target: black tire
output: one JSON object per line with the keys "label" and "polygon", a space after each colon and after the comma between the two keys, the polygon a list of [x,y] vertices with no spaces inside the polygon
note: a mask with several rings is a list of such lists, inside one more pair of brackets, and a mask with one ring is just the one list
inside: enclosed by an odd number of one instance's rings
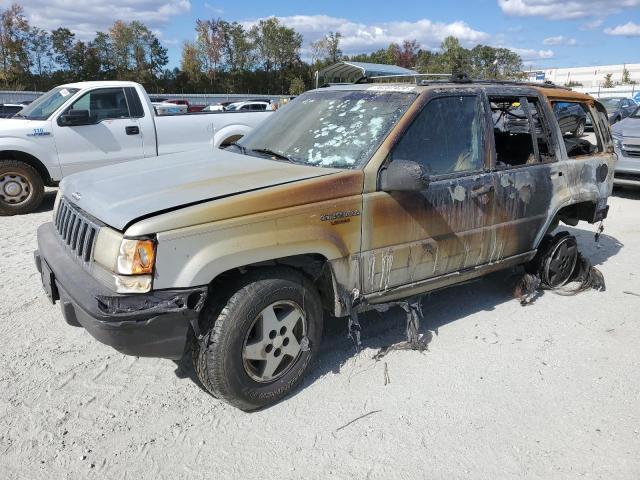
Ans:
{"label": "black tire", "polygon": [[576,138],[580,138],[584,136],[585,130],[586,122],[582,121],[579,121],[573,133]]}
{"label": "black tire", "polygon": [[[561,231],[554,235],[546,234],[540,244],[536,256],[527,267],[527,271],[538,275],[544,288],[551,289],[557,288],[566,284],[571,278],[576,265],[578,255],[577,242],[576,238],[566,231]],[[566,258],[557,257],[560,248],[564,249],[567,253]],[[557,269],[551,262],[559,261]]]}
{"label": "black tire", "polygon": [[[298,386],[321,343],[323,323],[323,313],[320,297],[313,284],[297,271],[286,268],[275,268],[249,272],[234,286],[226,300],[210,302],[203,311],[201,319],[203,339],[199,341],[195,338],[192,351],[194,367],[202,384],[212,395],[248,412],[276,403]],[[306,321],[306,337],[309,348],[301,350],[295,359],[290,360],[290,365],[273,381],[259,382],[249,375],[243,355],[248,336],[263,311],[278,302],[289,302],[300,306],[304,314],[302,321]]]}
{"label": "black tire", "polygon": [[[0,216],[8,216],[28,213],[32,212],[39,207],[42,202],[44,195],[44,181],[36,169],[30,165],[24,162],[16,160],[0,160],[0,204]],[[20,193],[13,195],[17,189]]]}

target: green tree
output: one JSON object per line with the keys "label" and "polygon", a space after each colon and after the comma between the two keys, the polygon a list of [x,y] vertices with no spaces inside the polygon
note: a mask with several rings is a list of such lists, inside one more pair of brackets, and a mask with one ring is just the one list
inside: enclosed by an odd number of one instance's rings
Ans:
{"label": "green tree", "polygon": [[30,62],[34,69],[36,74],[41,77],[50,69],[52,57],[52,46],[51,37],[48,32],[37,27],[32,27],[30,33],[28,43],[28,50],[30,57]]}
{"label": "green tree", "polygon": [[471,69],[471,60],[469,51],[460,45],[459,40],[453,36],[449,36],[444,39],[441,45],[441,48],[445,71],[444,73],[468,73]]}
{"label": "green tree", "polygon": [[[299,54],[302,44],[302,35],[294,30],[283,25],[275,18],[270,18],[265,20],[261,20],[251,28],[250,35],[261,68],[266,75],[267,81],[277,79],[276,83],[268,83],[268,87],[279,85],[279,90],[284,92],[286,75],[297,65],[301,63]],[[270,73],[275,70],[275,79]]]}
{"label": "green tree", "polygon": [[342,34],[339,32],[330,32],[323,37],[315,42],[311,42],[312,56],[312,64],[331,64],[336,63],[341,60],[343,56],[342,51],[340,48],[340,42],[342,38]]}
{"label": "green tree", "polygon": [[612,79],[612,75],[613,74],[609,73],[605,75],[603,83],[603,88],[610,88],[614,87],[614,83]]}
{"label": "green tree", "polygon": [[218,67],[222,60],[224,49],[224,32],[221,24],[222,20],[218,19],[204,20],[198,19],[196,22],[196,43],[206,75],[207,75],[212,85],[216,78],[216,74]]}
{"label": "green tree", "polygon": [[203,67],[198,48],[194,42],[185,42],[182,49],[181,68],[190,83],[197,84],[200,80],[202,75]]}
{"label": "green tree", "polygon": [[622,75],[621,84],[626,85],[632,85],[636,83],[635,81],[631,79],[630,73],[626,66],[623,69]]}
{"label": "green tree", "polygon": [[51,32],[51,39],[55,62],[64,70],[70,72],[74,71],[74,54],[75,34],[71,32],[68,28],[61,27]]}
{"label": "green tree", "polygon": [[108,33],[98,31],[91,43],[92,47],[95,51],[96,58],[99,64],[100,74],[104,79],[109,79],[115,77],[115,65],[113,57],[113,46],[111,38]]}
{"label": "green tree", "polygon": [[292,95],[298,95],[306,91],[306,86],[304,80],[299,76],[295,76],[291,81],[289,88],[289,94]]}
{"label": "green tree", "polygon": [[2,68],[2,80],[5,85],[18,85],[29,71],[29,63],[28,40],[30,28],[22,7],[18,4],[13,4],[8,8],[0,11],[0,64]]}

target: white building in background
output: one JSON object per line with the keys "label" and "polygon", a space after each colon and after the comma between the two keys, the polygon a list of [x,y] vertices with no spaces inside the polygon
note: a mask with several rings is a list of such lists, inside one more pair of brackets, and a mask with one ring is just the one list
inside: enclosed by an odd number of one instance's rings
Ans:
{"label": "white building in background", "polygon": [[[612,80],[614,84],[619,84],[622,80],[623,71],[625,68],[628,70],[631,80],[637,82],[640,86],[640,64],[623,64],[585,67],[556,68],[532,71],[528,72],[529,76],[529,81],[549,81],[558,85],[566,85],[571,82],[578,83],[591,90],[595,87],[602,87],[607,74],[612,74]],[[636,90],[640,89],[637,85]]]}

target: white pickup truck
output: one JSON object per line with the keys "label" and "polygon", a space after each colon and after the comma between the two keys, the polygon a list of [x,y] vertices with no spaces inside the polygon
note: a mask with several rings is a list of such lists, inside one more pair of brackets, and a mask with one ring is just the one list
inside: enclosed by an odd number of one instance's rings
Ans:
{"label": "white pickup truck", "polygon": [[138,83],[119,81],[69,83],[54,88],[26,107],[12,118],[0,119],[0,216],[27,213],[37,208],[42,201],[45,186],[55,186],[63,177],[80,171],[117,163],[167,154],[225,146],[238,140],[270,115],[270,111],[252,112],[210,112],[157,116],[144,88]]}

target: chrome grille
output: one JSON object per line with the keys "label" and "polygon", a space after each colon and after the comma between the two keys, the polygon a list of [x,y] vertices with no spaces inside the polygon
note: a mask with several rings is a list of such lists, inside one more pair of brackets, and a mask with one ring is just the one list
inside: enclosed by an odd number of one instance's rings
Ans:
{"label": "chrome grille", "polygon": [[640,158],[640,145],[630,144],[623,144],[622,152],[623,156],[628,157]]}
{"label": "chrome grille", "polygon": [[60,202],[54,221],[55,227],[62,241],[77,259],[81,262],[88,265],[91,259],[94,245],[100,226],[95,222],[89,219],[87,215],[69,202],[63,197]]}

